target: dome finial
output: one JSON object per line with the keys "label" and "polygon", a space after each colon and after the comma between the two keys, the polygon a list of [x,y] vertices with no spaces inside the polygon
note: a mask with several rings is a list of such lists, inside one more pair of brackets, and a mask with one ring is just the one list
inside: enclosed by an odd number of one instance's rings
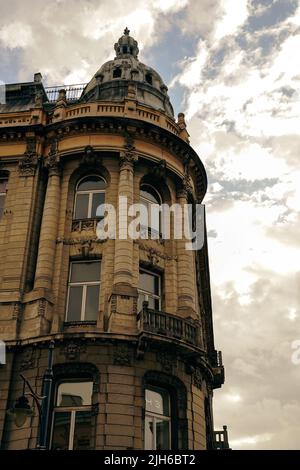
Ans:
{"label": "dome finial", "polygon": [[124,35],[129,35],[130,31],[127,26],[124,30]]}

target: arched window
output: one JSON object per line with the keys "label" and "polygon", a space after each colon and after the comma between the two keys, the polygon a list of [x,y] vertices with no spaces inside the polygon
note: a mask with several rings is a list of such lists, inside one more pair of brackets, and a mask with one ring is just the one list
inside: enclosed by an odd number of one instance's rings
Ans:
{"label": "arched window", "polygon": [[[146,234],[147,236],[149,231],[152,238],[158,238],[161,231],[161,220],[160,207],[162,203],[161,196],[155,188],[148,184],[142,184],[140,188],[140,204],[144,206],[146,210],[141,212],[141,232],[146,229],[147,233]],[[148,236],[142,238],[148,238]],[[157,235],[157,237],[154,236]]]}
{"label": "arched window", "polygon": [[152,75],[149,73],[148,72],[145,76],[145,79],[148,84],[152,85],[153,83]]}
{"label": "arched window", "polygon": [[101,177],[96,175],[92,175],[85,177],[78,182],[76,189],[75,199],[74,214],[74,219],[78,220],[94,218],[101,218],[101,215],[97,214],[97,210],[99,206],[105,202],[105,192],[106,184],[105,180]]}
{"label": "arched window", "polygon": [[92,450],[92,438],[91,434],[92,424],[92,405],[93,381],[84,381],[79,379],[77,380],[59,382],[56,389],[55,406],[53,412],[51,439],[51,450]]}
{"label": "arched window", "polygon": [[114,69],[113,72],[113,78],[120,78],[122,73],[122,71],[120,67],[118,67]]}
{"label": "arched window", "polygon": [[154,387],[148,385],[145,391],[145,427],[144,446],[146,450],[167,450],[171,449],[171,404],[170,395],[168,391],[162,388]]}
{"label": "arched window", "polygon": [[8,178],[5,176],[0,176],[0,220],[3,215],[5,202],[6,197],[7,189]]}

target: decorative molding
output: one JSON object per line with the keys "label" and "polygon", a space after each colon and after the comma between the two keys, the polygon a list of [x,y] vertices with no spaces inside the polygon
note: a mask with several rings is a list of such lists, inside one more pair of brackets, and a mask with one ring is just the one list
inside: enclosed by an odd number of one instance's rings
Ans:
{"label": "decorative molding", "polygon": [[134,163],[138,161],[138,156],[135,150],[133,136],[127,132],[125,132],[125,143],[124,148],[125,150],[120,152],[120,159],[119,163],[120,167],[120,170],[127,169],[132,170],[134,165]]}
{"label": "decorative molding", "polygon": [[46,307],[46,300],[44,299],[40,299],[38,303],[38,315],[41,317],[45,317]]}
{"label": "decorative molding", "polygon": [[22,356],[22,358],[20,364],[19,371],[21,371],[35,368],[36,366],[36,348],[32,348],[34,347],[26,349]]}
{"label": "decorative molding", "polygon": [[158,351],[156,354],[157,363],[158,362],[160,363],[162,367],[164,372],[171,373],[173,372],[173,368],[177,368],[177,357],[169,354],[164,351]]}
{"label": "decorative molding", "polygon": [[36,151],[36,141],[35,137],[31,137],[26,139],[26,150],[22,158],[19,162],[19,171],[21,175],[22,176],[27,177],[34,176],[40,159]]}
{"label": "decorative molding", "polygon": [[201,390],[202,388],[202,381],[203,381],[201,372],[199,368],[196,368],[193,374],[193,385],[195,386]]}
{"label": "decorative molding", "polygon": [[59,140],[56,136],[50,140],[50,148],[46,162],[46,167],[48,168],[49,176],[60,176],[61,174],[61,167],[60,156],[58,150],[58,146]]}
{"label": "decorative molding", "polygon": [[167,167],[166,160],[162,159],[151,167],[151,169],[149,172],[149,174],[153,175],[153,177],[157,179],[161,179],[165,180],[166,179],[167,171]]}
{"label": "decorative molding", "polygon": [[138,240],[137,241],[136,241],[138,245],[139,245],[140,249],[147,252],[147,256],[149,260],[152,264],[157,264],[158,262],[158,258],[160,258],[169,261],[173,260],[177,261],[177,256],[172,256],[166,255],[163,253],[153,248],[146,245]]}
{"label": "decorative molding", "polygon": [[132,352],[127,346],[123,345],[115,348],[113,352],[113,361],[114,365],[127,366],[131,366],[132,364]]}
{"label": "decorative molding", "polygon": [[77,343],[73,341],[71,341],[71,342],[61,348],[61,354],[63,354],[67,360],[80,360],[80,356],[82,353],[86,353],[86,345],[81,343]]}
{"label": "decorative molding", "polygon": [[[105,242],[107,240],[103,239],[99,239],[96,237],[92,238],[81,238],[75,239],[57,238],[56,240],[56,244],[61,244],[74,246],[72,245],[83,245],[95,243],[96,244],[101,244]],[[81,248],[78,249],[81,251]]]}
{"label": "decorative molding", "polygon": [[86,168],[93,168],[98,167],[102,165],[102,158],[97,154],[92,146],[89,145],[85,147],[84,152],[84,153],[81,160],[80,165]]}
{"label": "decorative molding", "polygon": [[95,365],[90,363],[79,362],[77,363],[71,363],[55,364],[53,367],[54,377],[56,381],[61,378],[65,379],[69,377],[73,378],[76,377],[80,378],[81,377],[90,377],[93,381],[93,393],[99,393],[100,378],[99,371]]}

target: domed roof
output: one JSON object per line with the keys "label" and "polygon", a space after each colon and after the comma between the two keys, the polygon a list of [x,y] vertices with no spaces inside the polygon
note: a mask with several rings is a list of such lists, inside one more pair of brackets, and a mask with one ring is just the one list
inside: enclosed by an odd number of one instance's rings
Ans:
{"label": "domed roof", "polygon": [[138,54],[139,50],[137,41],[129,35],[130,31],[126,28],[123,35],[114,46],[116,54],[115,59],[104,63],[89,82],[82,93],[81,100],[86,102],[95,100],[108,101],[121,101],[127,94],[128,84],[135,84],[137,97],[138,102],[149,107],[162,110],[171,117],[174,117],[174,112],[167,93],[168,88],[164,83],[159,74],[153,69],[142,63],[138,59]]}

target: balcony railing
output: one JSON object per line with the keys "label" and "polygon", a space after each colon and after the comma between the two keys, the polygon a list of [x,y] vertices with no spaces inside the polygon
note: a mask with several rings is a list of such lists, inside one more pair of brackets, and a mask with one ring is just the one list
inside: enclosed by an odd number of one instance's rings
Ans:
{"label": "balcony railing", "polygon": [[84,84],[66,85],[57,86],[49,87],[45,87],[45,91],[47,95],[49,102],[53,103],[57,101],[59,93],[59,91],[63,89],[66,90],[66,97],[67,101],[75,101],[79,99],[83,91],[87,84],[85,82]]}
{"label": "balcony railing", "polygon": [[139,313],[137,318],[139,330],[142,331],[164,336],[175,339],[181,340],[194,346],[200,347],[200,328],[191,320],[181,318],[171,314],[148,308],[146,302],[144,302],[143,308]]}
{"label": "balcony railing", "polygon": [[92,231],[96,233],[97,223],[101,220],[101,216],[100,218],[90,219],[81,219],[73,220],[72,223],[72,232]]}
{"label": "balcony railing", "polygon": [[224,425],[222,431],[214,431],[214,448],[217,450],[221,450],[230,449],[228,439],[228,435],[227,426]]}

